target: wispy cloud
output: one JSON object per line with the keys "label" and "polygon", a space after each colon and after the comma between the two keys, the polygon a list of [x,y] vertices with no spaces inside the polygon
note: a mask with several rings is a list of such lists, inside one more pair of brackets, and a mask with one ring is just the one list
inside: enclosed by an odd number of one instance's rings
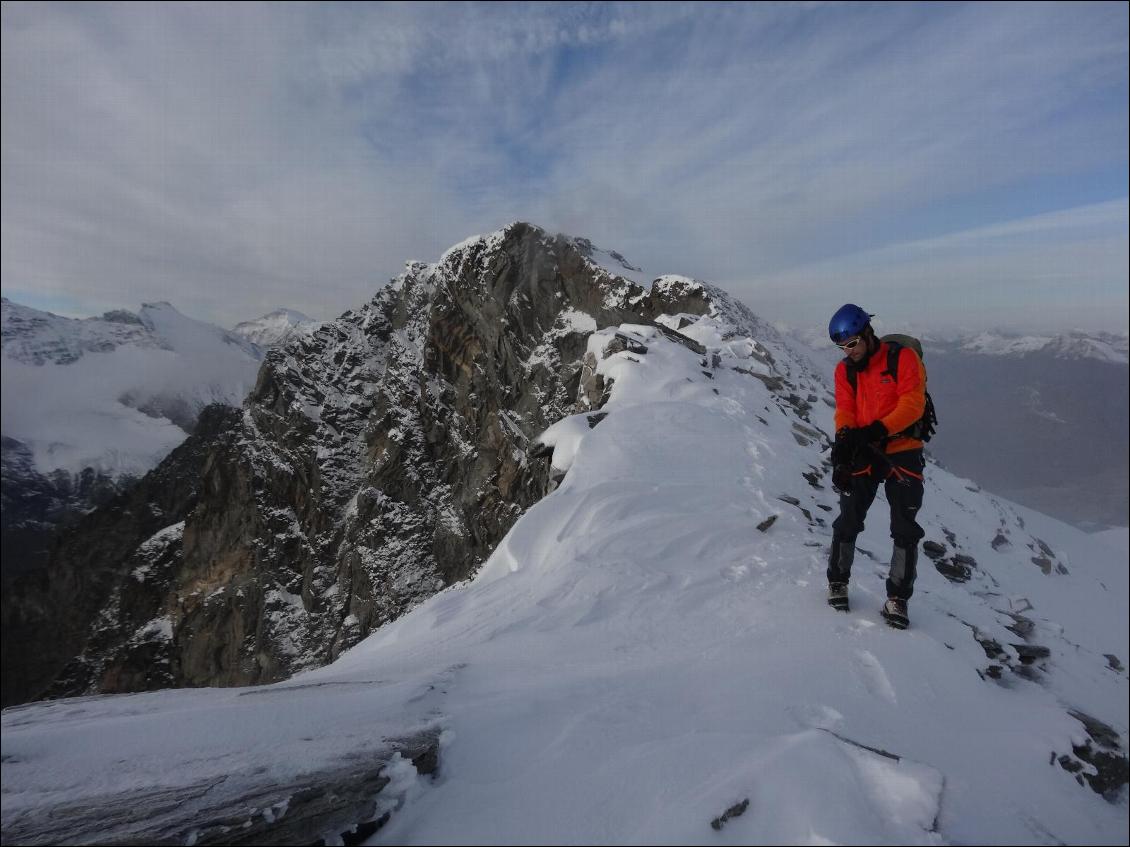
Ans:
{"label": "wispy cloud", "polygon": [[[1125,199],[1030,217],[865,251],[772,274],[732,286],[746,300],[797,324],[815,324],[845,301],[854,301],[882,315],[889,327],[901,322],[932,326],[976,328],[999,327],[1061,331],[1075,327],[1125,330],[1130,300],[1125,282],[1130,276],[1126,234],[1130,225],[1130,205]],[[1109,285],[1110,280],[1123,280],[1121,285]]]}
{"label": "wispy cloud", "polygon": [[[907,274],[922,243],[948,232],[986,233],[985,226],[1082,206],[1104,215],[1100,202],[1126,197],[1127,10],[1124,4],[791,4],[434,4],[16,5],[3,6],[3,273],[5,292],[67,298],[88,311],[153,299],[170,299],[189,312],[230,324],[281,303],[325,318],[363,301],[408,258],[434,258],[450,243],[518,218],[593,238],[646,265],[713,279],[792,317],[823,283],[837,293],[850,282],[830,260],[843,256],[872,273]],[[1075,260],[1097,319],[1125,300],[1125,239],[1097,224],[1103,236],[1061,240],[1054,267],[1067,277]],[[985,257],[958,238],[945,255],[985,271],[1007,251]],[[1039,245],[1011,246],[1012,265],[1038,264]]]}

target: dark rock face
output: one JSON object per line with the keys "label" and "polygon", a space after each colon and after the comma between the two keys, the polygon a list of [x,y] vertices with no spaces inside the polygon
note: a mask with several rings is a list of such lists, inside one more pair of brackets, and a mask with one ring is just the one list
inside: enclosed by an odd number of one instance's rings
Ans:
{"label": "dark rock face", "polygon": [[115,480],[88,467],[78,475],[58,470],[47,476],[37,471],[29,447],[17,440],[3,436],[0,448],[0,535],[3,545],[3,577],[5,586],[21,574],[42,567],[47,560],[51,544],[60,528],[71,525],[87,512],[112,500],[115,495],[127,489],[135,480],[127,476]]}
{"label": "dark rock face", "polygon": [[1080,785],[1086,785],[1112,803],[1117,803],[1124,796],[1124,788],[1130,781],[1130,760],[1123,750],[1118,732],[1100,720],[1077,710],[1070,710],[1069,714],[1083,725],[1088,737],[1082,745],[1073,745],[1073,755],[1052,753],[1052,760],[1057,761],[1063,769],[1073,774]]}
{"label": "dark rock face", "polygon": [[[62,532],[46,566],[20,575],[6,584],[2,600],[3,702],[5,706],[52,693],[72,690],[72,681],[88,682],[96,669],[88,658],[79,658],[98,619],[118,616],[111,609],[121,607],[122,578],[141,564],[130,562],[135,554],[147,560],[154,550],[144,543],[165,527],[183,520],[196,501],[201,468],[208,449],[223,439],[240,416],[239,410],[214,405],[203,412],[196,432],[133,488],[114,497],[108,504],[84,516],[73,526]],[[134,674],[132,689],[110,685],[104,690],[138,690],[167,684],[168,674],[148,682],[137,678],[149,675],[151,663],[146,660]],[[132,605],[123,625],[142,614]],[[100,680],[93,680],[88,686],[99,691]],[[131,628],[130,637],[140,634]],[[126,592],[127,603],[133,598]]]}
{"label": "dark rock face", "polygon": [[[646,291],[590,262],[574,243],[523,223],[452,249],[435,265],[414,263],[369,303],[268,354],[244,409],[205,426],[122,502],[93,514],[60,544],[50,566],[53,602],[63,604],[82,593],[82,614],[50,650],[54,659],[71,659],[50,690],[53,695],[136,690],[168,686],[240,685],[270,682],[327,662],[440,589],[473,574],[524,510],[550,490],[549,461],[533,456],[532,439],[554,421],[593,406],[580,382],[590,332],[618,323],[649,323],[659,313],[706,311],[702,289],[686,281],[685,304],[673,284]],[[26,679],[5,703],[33,697],[41,692]]]}

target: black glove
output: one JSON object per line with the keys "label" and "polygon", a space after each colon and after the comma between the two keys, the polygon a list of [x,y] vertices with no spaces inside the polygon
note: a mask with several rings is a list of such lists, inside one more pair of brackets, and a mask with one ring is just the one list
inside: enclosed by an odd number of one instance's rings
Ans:
{"label": "black glove", "polygon": [[851,463],[853,455],[846,442],[844,437],[850,428],[845,427],[837,431],[835,438],[833,442],[830,456],[831,464],[835,467],[839,465]]}
{"label": "black glove", "polygon": [[852,463],[860,449],[866,444],[866,438],[864,434],[864,429],[853,427],[844,427],[837,434],[836,443],[839,448],[839,453],[843,458],[843,462]]}
{"label": "black glove", "polygon": [[853,475],[850,464],[838,464],[833,467],[832,480],[833,489],[840,494],[850,493],[852,487]]}
{"label": "black glove", "polygon": [[886,428],[878,419],[865,427],[843,428],[837,433],[837,443],[841,444],[846,455],[853,457],[863,448],[870,444],[876,444],[886,437],[888,433]]}
{"label": "black glove", "polygon": [[881,421],[877,420],[863,428],[864,443],[869,444],[877,443],[888,437],[888,431],[885,425]]}

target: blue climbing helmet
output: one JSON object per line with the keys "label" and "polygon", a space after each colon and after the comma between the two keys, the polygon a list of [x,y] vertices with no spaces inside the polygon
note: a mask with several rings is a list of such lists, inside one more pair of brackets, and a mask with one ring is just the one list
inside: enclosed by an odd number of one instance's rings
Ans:
{"label": "blue climbing helmet", "polygon": [[871,315],[856,305],[848,303],[842,306],[832,317],[829,323],[829,336],[834,343],[840,344],[852,337],[860,335],[869,324]]}

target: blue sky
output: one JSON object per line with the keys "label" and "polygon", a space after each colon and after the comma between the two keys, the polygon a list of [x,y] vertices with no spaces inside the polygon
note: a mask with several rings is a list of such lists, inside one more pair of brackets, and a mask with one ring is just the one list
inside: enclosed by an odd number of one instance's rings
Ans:
{"label": "blue sky", "polygon": [[365,301],[409,259],[435,259],[449,245],[517,219],[588,238],[657,273],[684,273],[722,285],[769,319],[818,326],[845,300],[914,326],[1126,330],[1128,303],[1128,7],[1126,3],[804,4],[61,4],[3,4],[2,265],[4,295],[30,305],[79,316],[160,299],[226,326],[283,305],[326,319]]}

